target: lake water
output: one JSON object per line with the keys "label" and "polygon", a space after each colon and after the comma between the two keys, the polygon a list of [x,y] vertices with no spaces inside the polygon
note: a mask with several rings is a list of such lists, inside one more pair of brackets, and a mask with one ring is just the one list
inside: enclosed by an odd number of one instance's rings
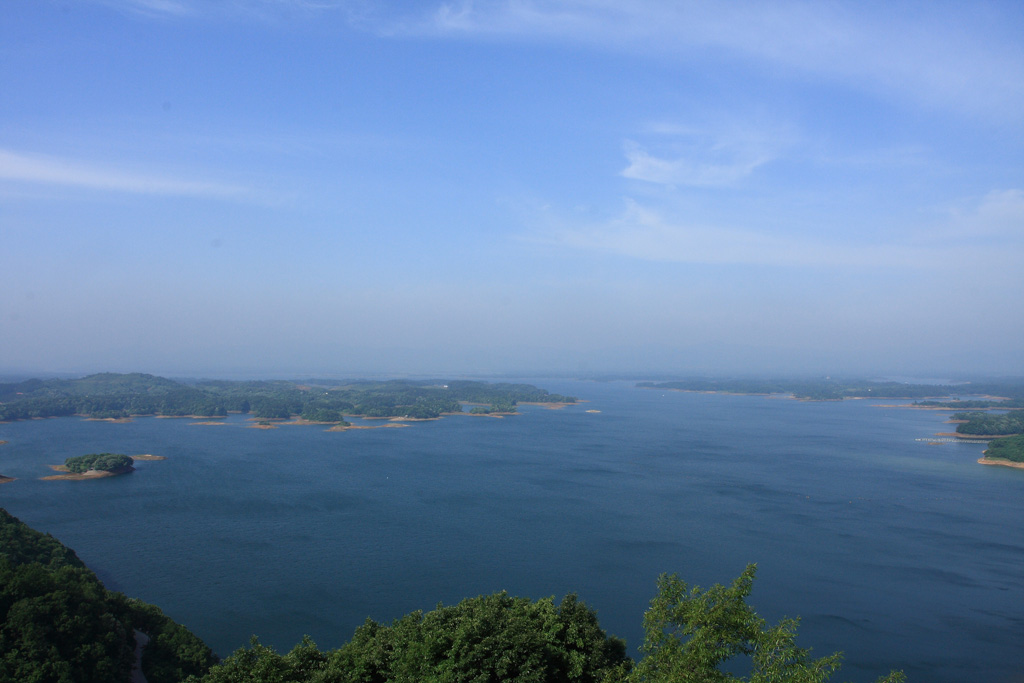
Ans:
{"label": "lake water", "polygon": [[[676,572],[691,584],[727,583],[751,561],[759,564],[751,603],[769,620],[801,615],[799,643],[821,655],[844,649],[845,665],[836,680],[867,681],[898,667],[919,683],[1024,681],[1024,470],[977,465],[982,444],[928,444],[920,439],[951,429],[947,413],[875,407],[871,402],[807,403],[771,397],[709,395],[637,389],[630,384],[531,380],[539,386],[590,401],[558,412],[525,405],[517,417],[450,417],[405,428],[328,432],[321,427],[286,426],[275,430],[248,429],[244,416],[231,416],[225,426],[195,426],[192,420],[143,418],[121,425],[70,418],[0,424],[0,473],[20,479],[0,487],[0,506],[71,547],[110,587],[158,605],[225,656],[253,635],[283,651],[309,633],[322,648],[338,647],[366,617],[387,622],[408,612],[503,589],[536,598],[575,592],[598,612],[603,628],[627,639],[634,656],[642,638],[641,619],[660,572]],[[103,451],[165,455],[165,462],[140,462],[132,475],[84,482],[39,481],[68,456]]]}

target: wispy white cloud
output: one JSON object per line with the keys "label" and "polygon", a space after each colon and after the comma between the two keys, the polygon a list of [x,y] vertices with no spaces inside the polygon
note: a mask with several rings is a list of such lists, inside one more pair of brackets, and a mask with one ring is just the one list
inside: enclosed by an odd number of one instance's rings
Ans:
{"label": "wispy white cloud", "polygon": [[0,180],[18,183],[61,185],[103,191],[143,194],[235,198],[248,194],[249,190],[243,186],[207,181],[195,181],[144,174],[135,174],[71,160],[33,155],[27,155],[0,148]]}
{"label": "wispy white cloud", "polygon": [[1024,56],[1019,13],[1002,11],[997,3],[903,3],[817,2],[813,0],[786,0],[768,3],[752,0],[713,4],[698,0],[463,0],[428,3],[412,9],[363,0],[230,0],[214,3],[197,0],[91,0],[135,13],[165,17],[197,15],[273,18],[297,12],[312,13],[334,12],[349,24],[391,36],[411,35],[449,38],[558,41],[639,53],[686,57],[700,54],[744,60],[753,68],[800,77],[811,76],[901,98],[993,118],[1020,122],[1024,116]]}
{"label": "wispy white cloud", "polygon": [[944,236],[966,239],[976,238],[1010,240],[1015,240],[1024,243],[1024,190],[1018,189],[993,190],[967,207],[951,211],[951,217],[947,225],[938,232]]}
{"label": "wispy white cloud", "polygon": [[704,161],[695,161],[684,157],[668,158],[660,158],[653,155],[634,141],[626,141],[625,152],[629,164],[621,173],[623,177],[668,185],[682,185],[704,187],[731,185],[752,172],[759,166],[768,161],[770,157],[757,157],[752,159],[738,160],[732,163],[711,163]]}
{"label": "wispy white cloud", "polygon": [[[985,264],[1019,264],[1024,246],[1024,191],[1012,190],[989,194],[971,212],[914,239],[894,238],[888,242],[859,243],[849,238],[820,239],[779,231],[703,224],[666,216],[661,211],[645,207],[632,200],[627,200],[625,209],[617,216],[603,222],[589,223],[549,220],[543,232],[534,235],[533,239],[552,245],[606,253],[647,261],[719,265],[761,265],[785,267],[852,268],[945,268]],[[974,237],[997,234],[1004,238],[997,242],[981,239],[949,239],[950,229],[956,229],[961,236]]]}
{"label": "wispy white cloud", "polygon": [[252,17],[267,19],[279,14],[297,11],[346,10],[354,16],[364,6],[364,0],[225,0],[215,3],[198,0],[92,0],[98,3],[131,13],[152,17],[220,16]]}
{"label": "wispy white cloud", "polygon": [[623,148],[629,165],[620,173],[623,177],[660,184],[705,187],[733,185],[776,157],[780,149],[787,145],[788,135],[783,133],[762,131],[750,126],[719,127],[707,129],[660,122],[647,127],[648,145],[627,139]]}
{"label": "wispy white cloud", "polygon": [[171,17],[181,17],[194,14],[196,9],[189,3],[184,0],[96,0],[101,4],[135,14],[154,17],[160,16]]}
{"label": "wispy white cloud", "polygon": [[385,32],[467,37],[572,41],[598,47],[677,55],[712,50],[749,59],[759,68],[785,69],[798,74],[811,74],[940,106],[1019,121],[1024,114],[1024,46],[1019,39],[1019,17],[999,17],[998,7],[928,3],[892,5],[847,2],[829,3],[803,1],[711,3],[689,0],[669,3],[653,0],[465,0],[441,4],[425,15],[394,21],[384,28]]}

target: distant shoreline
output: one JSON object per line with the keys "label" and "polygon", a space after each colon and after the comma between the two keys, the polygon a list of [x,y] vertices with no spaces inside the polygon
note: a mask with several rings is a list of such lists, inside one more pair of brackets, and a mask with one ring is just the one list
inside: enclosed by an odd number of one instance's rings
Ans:
{"label": "distant shoreline", "polygon": [[579,400],[573,403],[551,402],[530,402],[522,401],[518,402],[518,405],[530,405],[542,407],[551,410],[560,410],[570,406],[585,402],[584,400]]}
{"label": "distant shoreline", "polygon": [[182,418],[210,420],[221,420],[226,419],[227,415],[201,415],[197,414],[177,415],[166,415],[160,414],[152,416],[159,419],[177,419]]}
{"label": "distant shoreline", "polygon": [[403,422],[394,421],[401,418],[386,418],[392,421],[386,424],[376,425],[364,425],[350,424],[346,425],[336,424],[325,431],[332,432],[340,432],[352,430],[366,430],[390,428],[406,428],[412,426]]}

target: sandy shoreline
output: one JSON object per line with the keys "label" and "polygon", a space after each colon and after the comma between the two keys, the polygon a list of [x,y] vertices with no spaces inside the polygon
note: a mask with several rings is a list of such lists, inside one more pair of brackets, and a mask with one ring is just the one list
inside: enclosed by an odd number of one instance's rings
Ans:
{"label": "sandy shoreline", "polygon": [[532,405],[542,407],[551,410],[560,410],[570,406],[576,405],[580,402],[574,403],[544,402],[518,402],[518,405]]}
{"label": "sandy shoreline", "polygon": [[919,410],[924,410],[954,412],[983,412],[1001,410],[1013,410],[1008,408],[998,406],[982,407],[975,407],[975,408],[952,405],[944,406],[930,406],[910,404],[875,404],[874,407],[889,408],[905,408]]}
{"label": "sandy shoreline", "polygon": [[930,406],[923,406],[911,404],[873,404],[873,407],[886,408],[899,408],[921,410],[943,411],[952,412],[964,412],[964,409],[956,407]]}
{"label": "sandy shoreline", "polygon": [[49,465],[50,469],[64,474],[51,475],[39,478],[42,480],[64,480],[75,481],[88,480],[116,476],[134,471],[134,468],[130,467],[109,471],[101,470],[89,470],[83,473],[70,473],[64,465]]}
{"label": "sandy shoreline", "polygon": [[[456,416],[479,417],[486,417],[501,418],[512,415],[517,415],[520,413],[514,412],[500,412],[478,413],[473,413],[469,411],[460,411],[462,412],[443,413],[444,416]],[[483,404],[472,404],[475,405],[485,405]]]}
{"label": "sandy shoreline", "polygon": [[1010,460],[991,459],[986,457],[982,457],[976,461],[980,464],[987,465],[1001,466],[1020,469],[1024,469],[1024,463],[1009,461]]}
{"label": "sandy shoreline", "polygon": [[[390,423],[379,425],[358,425],[354,424],[344,425],[335,425],[326,430],[330,432],[342,432],[352,430],[364,430],[390,428],[406,428],[412,426],[403,422],[388,422]],[[394,419],[398,418],[390,418]]]}
{"label": "sandy shoreline", "polygon": [[226,419],[226,416],[212,415],[204,415],[190,414],[188,415],[154,415],[153,417],[160,419],[179,419],[183,418],[192,419],[215,420],[221,420]]}

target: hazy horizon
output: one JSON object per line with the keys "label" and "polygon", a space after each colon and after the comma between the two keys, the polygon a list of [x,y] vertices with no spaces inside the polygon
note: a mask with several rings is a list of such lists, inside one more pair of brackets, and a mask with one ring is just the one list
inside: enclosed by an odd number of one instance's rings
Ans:
{"label": "hazy horizon", "polygon": [[720,5],[693,2],[545,0],[408,1],[383,5],[362,0],[82,0],[12,0],[0,27],[0,372],[82,374],[107,371],[218,377],[256,376],[641,374],[874,375],[926,376],[1024,375],[1024,232],[1024,8],[1019,3],[745,2]]}

